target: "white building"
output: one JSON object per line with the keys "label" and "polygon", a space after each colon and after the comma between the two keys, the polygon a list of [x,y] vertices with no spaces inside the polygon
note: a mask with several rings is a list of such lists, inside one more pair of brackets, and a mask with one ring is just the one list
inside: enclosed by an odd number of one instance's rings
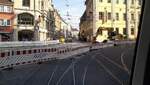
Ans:
{"label": "white building", "polygon": [[73,39],[78,40],[79,35],[78,37],[79,34],[79,30],[75,28],[72,28],[72,32],[71,30]]}
{"label": "white building", "polygon": [[35,40],[42,41],[47,40],[47,36],[48,32],[47,30],[49,27],[49,21],[50,19],[48,17],[49,12],[52,7],[51,2],[53,1],[49,0],[14,0],[14,12],[16,15],[14,22],[14,29],[15,29],[14,33],[13,37],[14,35],[14,40],[16,41],[20,40],[18,41],[23,41],[25,40],[30,41]]}

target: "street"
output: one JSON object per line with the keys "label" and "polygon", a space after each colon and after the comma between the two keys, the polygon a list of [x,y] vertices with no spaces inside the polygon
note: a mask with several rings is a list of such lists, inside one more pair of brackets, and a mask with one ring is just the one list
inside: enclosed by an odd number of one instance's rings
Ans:
{"label": "street", "polygon": [[47,62],[45,62],[41,64],[34,64],[22,66],[15,67],[14,69],[10,70],[2,70],[0,73],[0,85],[122,85],[124,81],[125,82],[128,81],[131,68],[132,61],[134,49],[134,45],[121,45],[123,46],[110,47],[97,50],[90,51],[86,53],[81,54],[74,56],[71,58],[60,60],[55,60]]}

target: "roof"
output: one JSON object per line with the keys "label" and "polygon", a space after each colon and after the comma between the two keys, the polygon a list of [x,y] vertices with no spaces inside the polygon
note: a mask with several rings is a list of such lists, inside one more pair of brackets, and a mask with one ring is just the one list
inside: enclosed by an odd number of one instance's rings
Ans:
{"label": "roof", "polygon": [[5,4],[12,5],[13,4],[12,0],[0,0],[0,4]]}

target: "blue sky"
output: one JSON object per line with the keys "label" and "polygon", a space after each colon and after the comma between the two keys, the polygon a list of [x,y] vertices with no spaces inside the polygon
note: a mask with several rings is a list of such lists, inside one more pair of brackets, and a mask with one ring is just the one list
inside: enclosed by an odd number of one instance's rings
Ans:
{"label": "blue sky", "polygon": [[[85,9],[85,5],[84,4],[85,0],[53,0],[54,7],[57,9],[58,9],[59,12],[66,22],[68,22],[74,27],[78,28],[79,26],[79,20],[83,13]],[[68,20],[66,16],[67,15],[67,11],[69,11],[69,13],[71,20]],[[67,2],[69,5],[69,7],[66,7]]]}

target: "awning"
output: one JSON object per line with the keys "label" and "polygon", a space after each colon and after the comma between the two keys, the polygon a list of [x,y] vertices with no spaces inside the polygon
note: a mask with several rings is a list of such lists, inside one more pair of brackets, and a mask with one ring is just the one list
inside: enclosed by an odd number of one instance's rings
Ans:
{"label": "awning", "polygon": [[11,13],[0,13],[0,19],[9,19],[10,20],[14,18],[15,16],[15,14]]}

